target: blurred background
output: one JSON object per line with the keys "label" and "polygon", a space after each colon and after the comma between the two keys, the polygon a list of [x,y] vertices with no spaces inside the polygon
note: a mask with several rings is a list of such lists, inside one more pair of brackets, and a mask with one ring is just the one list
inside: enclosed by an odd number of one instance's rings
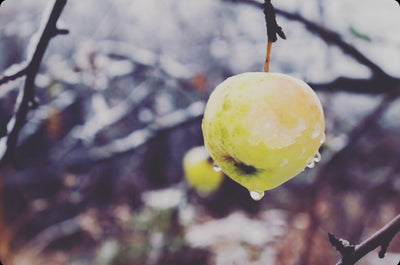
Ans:
{"label": "blurred background", "polygon": [[[51,40],[35,82],[38,107],[30,111],[20,135],[14,163],[0,167],[0,260],[5,264],[141,264],[186,265],[195,264],[240,265],[277,264],[281,265],[334,264],[341,258],[328,241],[328,231],[355,244],[372,234],[400,212],[400,30],[400,7],[395,0],[306,0],[302,1],[286,0],[272,1],[277,9],[277,20],[288,40],[279,40],[273,45],[270,71],[288,74],[306,80],[317,92],[326,114],[326,141],[321,148],[322,160],[312,169],[308,169],[282,186],[267,192],[262,200],[253,202],[247,190],[226,177],[218,189],[208,194],[200,193],[188,186],[183,173],[182,158],[190,148],[204,144],[200,126],[205,103],[215,86],[229,76],[243,72],[262,71],[265,57],[266,35],[264,16],[258,2],[250,0],[94,0],[76,1],[70,0],[63,11],[58,26],[69,30],[69,34],[57,36]],[[53,1],[6,0],[0,7],[0,74],[12,74],[13,65],[22,62],[34,47],[29,40],[39,30],[47,8]],[[24,77],[0,85],[0,138],[5,139],[8,124],[14,113],[18,92],[24,86]],[[384,259],[378,259],[377,251],[364,257],[358,264],[396,264],[400,259],[400,237],[395,237]]]}

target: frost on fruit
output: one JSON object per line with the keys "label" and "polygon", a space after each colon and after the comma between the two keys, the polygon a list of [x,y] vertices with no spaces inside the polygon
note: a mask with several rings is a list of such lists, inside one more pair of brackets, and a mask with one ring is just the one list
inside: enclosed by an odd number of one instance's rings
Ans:
{"label": "frost on fruit", "polygon": [[251,191],[257,191],[260,195],[262,191],[274,188],[295,176],[320,158],[315,157],[321,144],[324,140],[324,117],[322,107],[317,96],[311,88],[301,80],[282,74],[255,72],[251,73],[245,73],[228,78],[217,87],[210,96],[205,109],[202,125],[205,146],[213,159],[225,174]]}

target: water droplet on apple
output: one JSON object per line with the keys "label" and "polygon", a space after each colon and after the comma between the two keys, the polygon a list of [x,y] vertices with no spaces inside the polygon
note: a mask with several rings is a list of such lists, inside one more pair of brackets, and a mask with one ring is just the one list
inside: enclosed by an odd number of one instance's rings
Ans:
{"label": "water droplet on apple", "polygon": [[219,166],[218,164],[214,163],[213,167],[214,171],[219,172],[222,170]]}
{"label": "water droplet on apple", "polygon": [[257,201],[263,198],[264,196],[264,192],[252,191],[250,191],[250,195],[253,200]]}
{"label": "water droplet on apple", "polygon": [[313,160],[315,162],[320,162],[322,157],[321,158],[321,154],[317,151],[317,152],[314,157]]}
{"label": "water droplet on apple", "polygon": [[321,160],[321,155],[317,150],[317,153],[313,156],[315,157],[310,157],[307,162],[307,167],[309,168],[313,168],[315,167],[315,163],[320,162]]}
{"label": "water droplet on apple", "polygon": [[314,157],[310,157],[312,158],[308,159],[307,163],[307,167],[310,168],[314,168],[315,166],[315,164]]}

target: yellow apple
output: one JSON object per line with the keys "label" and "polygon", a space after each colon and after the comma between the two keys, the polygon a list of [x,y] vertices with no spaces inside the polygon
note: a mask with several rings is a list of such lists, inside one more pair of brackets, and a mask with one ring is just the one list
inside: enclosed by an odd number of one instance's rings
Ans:
{"label": "yellow apple", "polygon": [[320,102],[314,91],[303,81],[284,74],[259,72],[248,72],[228,78],[216,87],[210,96],[206,106],[202,123],[202,128],[205,145],[211,156],[225,174],[248,189],[254,199],[261,199],[265,190],[273,189],[297,175],[308,165],[312,167],[314,162],[319,160],[318,150],[325,137],[324,131],[325,127],[323,110]]}
{"label": "yellow apple", "polygon": [[193,188],[201,195],[207,195],[212,192],[216,190],[221,184],[224,176],[222,171],[217,168],[214,168],[214,163],[211,158],[209,154],[204,146],[199,146],[193,148],[186,152],[183,158],[183,166],[184,174],[186,181],[189,186]]}

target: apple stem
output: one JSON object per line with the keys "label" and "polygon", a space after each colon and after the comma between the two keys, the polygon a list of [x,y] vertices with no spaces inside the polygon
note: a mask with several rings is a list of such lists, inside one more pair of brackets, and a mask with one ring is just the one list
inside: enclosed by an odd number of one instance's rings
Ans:
{"label": "apple stem", "polygon": [[270,57],[272,45],[272,41],[268,41],[267,44],[266,56],[264,68],[264,72],[267,72],[268,74],[269,70]]}
{"label": "apple stem", "polygon": [[271,2],[271,0],[265,0],[264,3],[264,8],[263,13],[264,11],[266,25],[267,29],[267,35],[268,39],[266,57],[265,61],[264,70],[265,72],[269,72],[270,53],[271,51],[272,43],[276,41],[277,39],[277,34],[281,39],[286,39],[286,37],[281,27],[277,24],[276,19],[276,15],[274,7]]}

